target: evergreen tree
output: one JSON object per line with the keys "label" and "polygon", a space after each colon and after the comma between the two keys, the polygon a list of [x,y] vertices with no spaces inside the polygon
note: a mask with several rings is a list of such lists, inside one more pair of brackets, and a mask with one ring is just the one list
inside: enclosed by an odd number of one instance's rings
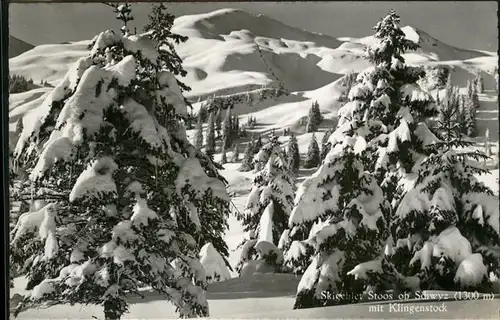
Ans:
{"label": "evergreen tree", "polygon": [[[303,308],[355,302],[363,291],[375,284],[374,291],[392,289],[391,285],[401,283],[408,285],[406,277],[395,272],[395,263],[384,256],[385,243],[390,243],[388,222],[391,218],[391,203],[396,203],[404,192],[403,183],[412,170],[427,153],[424,147],[435,138],[422,120],[436,115],[436,110],[431,97],[416,84],[425,74],[422,68],[406,66],[402,55],[408,50],[415,50],[419,45],[407,39],[399,27],[400,17],[392,11],[374,27],[376,44],[369,48],[367,57],[373,66],[357,76],[357,82],[351,89],[348,96],[349,100],[339,111],[337,128],[330,138],[331,150],[317,171],[301,184],[289,222],[289,230],[284,232],[282,244],[285,249],[285,263],[296,272],[305,271],[300,283],[294,308]],[[348,292],[352,294],[335,301],[322,299],[321,293],[325,290],[332,292]]]}
{"label": "evergreen tree", "polygon": [[215,112],[216,113],[215,118],[215,130],[217,139],[219,139],[221,138],[222,124],[222,112],[221,108],[217,108]]}
{"label": "evergreen tree", "polygon": [[[259,243],[266,242],[272,247],[277,245],[280,237],[282,233],[286,228],[290,212],[293,206],[294,193],[296,188],[294,184],[277,138],[275,137],[268,142],[256,156],[256,167],[258,170],[254,177],[252,189],[248,198],[243,216],[238,217],[242,222],[245,231],[254,234],[256,241],[248,240],[248,244],[244,242],[243,245],[247,247],[251,246],[258,249]],[[241,270],[241,266],[248,259],[248,255],[242,255],[243,259],[238,264],[237,270]],[[271,264],[275,263],[277,258],[275,256]]]}
{"label": "evergreen tree", "polygon": [[195,141],[195,147],[200,151],[203,146],[203,124],[202,119],[200,115],[198,115],[198,119],[196,128]]}
{"label": "evergreen tree", "polygon": [[32,79],[26,79],[26,78],[22,76],[16,75],[10,76],[9,74],[8,78],[9,84],[9,93],[19,93],[28,91],[34,89],[35,87]]}
{"label": "evergreen tree", "polygon": [[254,144],[253,153],[254,154],[256,154],[262,149],[263,145],[262,138],[263,137],[259,136]]}
{"label": "evergreen tree", "polygon": [[223,125],[222,132],[222,148],[225,149],[229,148],[232,144],[233,137],[232,130],[232,125],[231,108],[227,108],[226,114]]}
{"label": "evergreen tree", "polygon": [[227,159],[226,150],[225,144],[223,144],[222,147],[221,154],[222,152],[221,159],[221,164],[225,164],[227,163]]}
{"label": "evergreen tree", "polygon": [[322,115],[321,114],[319,103],[316,101],[312,104],[313,116],[315,121],[318,126],[320,125],[323,119]]}
{"label": "evergreen tree", "polygon": [[313,134],[311,140],[308,147],[308,150],[304,164],[304,168],[314,168],[321,164],[320,150],[314,133]]}
{"label": "evergreen tree", "polygon": [[205,105],[201,105],[200,108],[198,115],[198,116],[204,124],[206,122],[209,116],[207,109]]}
{"label": "evergreen tree", "polygon": [[288,148],[288,163],[291,173],[296,176],[298,174],[300,165],[300,156],[298,144],[297,140],[294,134],[292,133],[289,139]]}
{"label": "evergreen tree", "polygon": [[474,82],[469,80],[467,82],[467,87],[466,85],[467,91],[467,96],[470,97],[472,96],[475,86],[474,87]]}
{"label": "evergreen tree", "polygon": [[254,146],[253,147],[254,142],[252,141],[248,143],[245,149],[243,159],[240,166],[238,170],[242,172],[247,172],[253,170],[254,167],[253,162],[253,158],[254,152],[253,154]]}
{"label": "evergreen tree", "polygon": [[[410,142],[415,156],[411,170],[407,170],[405,175],[400,176],[400,186],[404,186],[404,180],[415,179],[405,187],[398,197],[391,199],[393,215],[390,220],[391,239],[387,243],[385,254],[368,262],[359,264],[348,273],[362,280],[365,285],[380,289],[387,288],[387,283],[393,283],[393,289],[408,290],[491,290],[491,284],[488,279],[490,273],[499,274],[498,247],[495,243],[499,235],[498,224],[490,221],[498,221],[498,210],[492,208],[498,203],[498,198],[474,176],[488,172],[476,163],[487,158],[482,152],[463,152],[456,149],[470,147],[473,143],[463,141],[457,124],[453,123],[445,128],[447,132],[441,140],[433,136],[422,120],[414,130],[410,125],[404,130],[395,130],[400,138],[405,135]],[[420,108],[411,110],[413,119],[417,118],[413,112],[427,109],[420,103]],[[400,164],[408,152],[398,154]],[[378,162],[391,162],[390,155],[387,159],[379,158]],[[398,146],[389,140],[387,147]],[[387,188],[382,186],[387,199]],[[456,112],[455,108],[450,108],[450,112]],[[390,176],[392,170],[386,170]],[[407,114],[407,124],[410,119]]]}
{"label": "evergreen tree", "polygon": [[483,78],[479,73],[476,77],[476,92],[481,94],[484,93],[484,80]]}
{"label": "evergreen tree", "polygon": [[318,102],[314,102],[311,107],[309,111],[308,117],[307,119],[306,132],[313,132],[317,131],[320,124],[322,120],[322,116],[320,110]]}
{"label": "evergreen tree", "polygon": [[216,148],[215,139],[215,131],[214,112],[211,112],[209,116],[208,121],[206,136],[206,142],[205,153],[211,157],[215,152],[215,146]]}
{"label": "evergreen tree", "polygon": [[331,135],[333,132],[333,131],[330,127],[325,133],[323,136],[321,144],[321,156],[320,154],[321,161],[323,161],[328,153],[330,151],[331,147],[330,143],[328,143],[328,140]]}
{"label": "evergreen tree", "polygon": [[222,238],[229,210],[229,198],[225,190],[225,184],[214,163],[190,144],[179,119],[187,114],[187,106],[173,74],[158,63],[158,53],[138,51],[143,46],[155,48],[156,44],[149,34],[126,37],[107,30],[98,35],[89,56],[79,59],[50,96],[47,113],[40,117],[34,126],[24,128],[15,150],[16,161],[30,173],[30,181],[25,187],[35,199],[46,202],[39,210],[22,214],[12,233],[11,253],[23,257],[28,271],[28,290],[33,289],[23,300],[16,310],[16,314],[26,307],[43,302],[94,304],[104,305],[104,319],[119,319],[128,309],[127,295],[139,292],[139,286],[147,285],[166,296],[177,306],[182,317],[208,316],[208,306],[203,292],[206,288],[206,280],[198,256],[201,243],[212,242],[220,253],[227,256],[227,247]]}
{"label": "evergreen tree", "polygon": [[463,95],[459,95],[459,102],[458,119],[459,129],[461,134],[466,134],[467,132],[467,121],[466,102],[466,97]]}
{"label": "evergreen tree", "polygon": [[239,161],[239,147],[237,143],[235,143],[233,149],[233,153],[232,155],[231,162],[235,163]]}
{"label": "evergreen tree", "polygon": [[477,110],[479,107],[479,100],[477,95],[476,90],[473,86],[472,88],[471,93],[467,98],[466,110],[467,114],[466,120],[467,124],[467,135],[470,137],[474,137],[476,134],[476,116]]}
{"label": "evergreen tree", "polygon": [[[151,13],[148,16],[148,22],[144,28],[144,32],[150,32],[152,37],[156,42],[156,48],[158,52],[158,63],[176,76],[180,76],[184,77],[187,73],[182,66],[182,61],[175,50],[174,43],[177,44],[183,43],[187,41],[188,37],[171,32],[171,29],[174,23],[175,16],[167,11],[167,7],[162,3],[157,4],[153,4]],[[176,79],[177,83],[182,91],[189,91],[192,89],[181,81]],[[202,118],[204,123],[206,118]],[[188,105],[190,104],[185,100]]]}

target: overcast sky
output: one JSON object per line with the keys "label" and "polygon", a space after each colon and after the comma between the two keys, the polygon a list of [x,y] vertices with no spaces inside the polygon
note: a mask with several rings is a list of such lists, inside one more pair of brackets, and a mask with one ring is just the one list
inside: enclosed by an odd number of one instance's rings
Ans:
{"label": "overcast sky", "polygon": [[[394,8],[401,16],[402,26],[409,25],[422,29],[439,40],[458,47],[497,51],[498,43],[497,3],[492,1],[448,2],[419,2],[415,1],[399,2],[253,2],[169,3],[168,7],[177,16],[188,14],[203,13],[223,8],[238,8],[253,13],[260,13],[281,21],[289,25],[310,31],[322,33],[337,37],[360,37],[372,34],[371,29],[376,22],[387,13],[390,8]],[[32,44],[56,43],[90,39],[97,33],[107,29],[120,27],[111,10],[101,3],[30,4],[10,4],[10,34]],[[132,8],[135,19],[134,24],[140,29],[145,24],[151,3],[133,3]]]}

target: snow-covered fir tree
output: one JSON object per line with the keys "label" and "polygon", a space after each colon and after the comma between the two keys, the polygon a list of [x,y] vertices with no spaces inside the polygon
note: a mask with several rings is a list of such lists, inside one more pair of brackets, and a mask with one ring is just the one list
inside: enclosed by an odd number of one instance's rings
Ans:
{"label": "snow-covered fir tree", "polygon": [[323,161],[330,150],[331,146],[328,142],[329,138],[334,131],[332,128],[329,128],[324,134],[321,143],[321,152],[320,157],[322,162]]}
{"label": "snow-covered fir tree", "polygon": [[[383,259],[384,244],[390,241],[387,225],[390,221],[391,204],[398,201],[405,189],[406,177],[428,152],[424,151],[425,146],[437,140],[422,120],[437,114],[432,98],[418,86],[417,82],[425,75],[422,68],[405,66],[402,55],[405,51],[418,49],[418,45],[406,38],[404,33],[399,27],[399,17],[393,10],[375,26],[375,44],[367,49],[367,57],[372,66],[359,74],[348,96],[349,101],[338,112],[339,119],[336,130],[329,138],[331,150],[316,173],[304,181],[299,189],[289,223],[288,235],[283,237],[286,264],[293,269],[307,268],[299,285],[295,308],[354,302],[349,299],[356,295],[344,296],[343,301],[321,300],[321,291],[326,290],[341,292],[359,293],[368,288],[361,271],[368,266],[380,266],[373,275],[375,280],[380,269],[390,275],[395,266],[389,261]],[[408,286],[413,286],[413,282],[403,276],[396,278]],[[392,285],[390,282],[378,284],[377,290],[383,290],[385,285]],[[361,268],[358,263],[371,261]]]}
{"label": "snow-covered fir tree", "polygon": [[[389,134],[386,150],[380,150],[376,166],[387,168],[386,173],[394,172],[389,164],[396,159],[400,163],[399,176],[401,191],[398,197],[390,197],[387,187],[381,186],[386,198],[391,200],[393,214],[390,220],[391,239],[387,243],[385,253],[372,260],[360,264],[348,273],[375,290],[395,289],[402,290],[436,289],[449,290],[491,290],[491,284],[488,280],[489,274],[499,272],[499,245],[498,210],[493,210],[499,199],[474,175],[487,173],[480,163],[486,157],[480,151],[456,151],[464,147],[470,147],[471,143],[462,140],[459,127],[454,122],[446,129],[447,133],[440,139],[433,135],[426,126],[424,120],[432,114],[433,105],[425,94],[416,87],[406,93],[404,84],[399,91],[410,100],[391,100],[391,105],[401,116],[398,120],[399,126]],[[378,32],[385,30],[386,35],[401,33],[394,29],[394,17]],[[388,149],[400,151],[392,156],[381,157]],[[402,149],[404,140],[411,149]],[[408,70],[412,68],[400,66],[399,70]],[[407,159],[409,152],[413,156]],[[392,76],[398,75],[393,71]]]}
{"label": "snow-covered fir tree", "polygon": [[[285,244],[279,244],[285,249],[285,263],[294,273],[304,273],[300,282],[294,308],[303,308],[355,302],[349,299],[362,292],[363,287],[346,274],[361,261],[375,257],[379,254],[387,233],[384,216],[388,215],[389,205],[384,201],[381,188],[377,185],[375,177],[364,169],[362,152],[365,139],[357,136],[351,137],[346,136],[341,144],[336,144],[327,156],[323,164],[317,172],[303,182],[296,196],[295,205],[289,220],[290,231],[283,235]],[[321,293],[326,291],[341,293],[346,292],[353,293],[352,297],[345,296],[335,301],[329,299],[323,300]]]}
{"label": "snow-covered fir tree", "polygon": [[253,162],[253,158],[254,152],[253,154],[254,145],[253,147],[254,142],[250,140],[247,144],[245,149],[243,158],[240,167],[237,169],[241,172],[247,172],[253,170],[254,166]]}
{"label": "snow-covered fir tree", "polygon": [[308,169],[313,168],[314,168],[320,165],[321,161],[320,150],[314,133],[313,133],[309,144],[308,149],[304,163],[304,168]]}
{"label": "snow-covered fir tree", "polygon": [[[277,245],[282,232],[286,229],[289,217],[293,204],[295,186],[290,172],[277,137],[273,137],[262,149],[255,157],[255,167],[259,170],[255,175],[253,181],[252,189],[250,193],[242,216],[237,218],[242,220],[244,231],[253,233],[257,240],[254,245],[262,247],[274,248],[271,252],[276,254]],[[247,261],[251,258],[247,256],[242,256],[242,261],[237,265],[242,266]],[[275,265],[277,256],[267,262]],[[267,242],[266,246],[261,242]],[[259,252],[259,247],[255,249]],[[266,254],[270,250],[265,250]]]}
{"label": "snow-covered fir tree", "polygon": [[310,108],[307,120],[306,128],[306,132],[313,132],[317,131],[322,120],[322,116],[320,110],[319,104],[316,100]]}
{"label": "snow-covered fir tree", "polygon": [[298,142],[296,136],[292,133],[289,139],[288,146],[288,166],[292,174],[296,176],[298,174],[300,166],[300,156]]}
{"label": "snow-covered fir tree", "polygon": [[157,44],[150,34],[122,36],[112,31],[104,31],[95,38],[89,55],[79,59],[39,107],[40,112],[31,114],[18,141],[15,151],[16,162],[30,173],[30,182],[24,186],[34,200],[42,201],[40,209],[21,215],[12,234],[12,253],[25,256],[28,273],[28,289],[32,289],[15,311],[41,302],[96,304],[104,306],[104,319],[119,319],[128,309],[127,294],[139,294],[139,286],[147,285],[163,294],[176,305],[182,317],[208,316],[208,307],[204,294],[206,286],[205,273],[198,257],[201,244],[211,242],[222,255],[227,255],[227,247],[222,238],[229,210],[229,198],[226,192],[224,179],[220,176],[214,163],[190,144],[180,120],[188,114],[185,99],[174,75],[162,64]]}
{"label": "snow-covered fir tree", "polygon": [[200,115],[198,115],[197,119],[197,123],[195,137],[195,147],[200,151],[203,146],[203,123],[202,119]]}
{"label": "snow-covered fir tree", "polygon": [[477,94],[476,87],[472,85],[472,81],[468,90],[469,93],[467,98],[466,107],[466,113],[467,133],[468,137],[474,137],[476,134],[476,128],[477,124],[476,119],[477,110],[479,109],[479,99]]}
{"label": "snow-covered fir tree", "polygon": [[460,121],[461,114],[460,113],[459,101],[457,97],[457,91],[450,85],[446,90],[445,98],[443,102],[439,107],[439,117],[438,115],[436,130],[439,136],[444,139],[450,139],[457,138],[456,134],[459,134],[461,130],[459,129],[464,125]]}
{"label": "snow-covered fir tree", "polygon": [[211,157],[215,152],[216,145],[215,138],[215,131],[214,112],[212,111],[209,116],[208,119],[207,129],[206,134],[206,140],[205,153]]}
{"label": "snow-covered fir tree", "polygon": [[262,149],[263,145],[262,136],[259,135],[259,136],[255,141],[253,144],[253,153],[254,155],[258,153]]}

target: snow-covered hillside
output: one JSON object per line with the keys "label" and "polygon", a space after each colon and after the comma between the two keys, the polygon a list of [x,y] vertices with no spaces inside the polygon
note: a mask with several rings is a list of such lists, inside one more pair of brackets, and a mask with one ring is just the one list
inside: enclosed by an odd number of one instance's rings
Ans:
{"label": "snow-covered hillside", "polygon": [[[340,93],[338,79],[350,71],[359,72],[369,65],[363,57],[365,46],[374,42],[373,37],[357,38],[338,38],[317,34],[291,27],[262,15],[254,15],[241,10],[225,9],[203,14],[181,16],[176,19],[172,31],[189,37],[188,41],[177,46],[176,50],[183,60],[183,66],[189,73],[183,81],[194,89],[185,95],[193,101],[206,98],[216,94],[228,94],[241,93],[275,83],[276,77],[284,83],[285,88],[293,92],[293,96],[283,97],[278,101],[263,101],[252,107],[240,106],[236,112],[241,115],[252,113],[259,119],[267,118],[260,130],[266,131],[272,128],[297,127],[300,119],[305,116],[311,103],[317,99],[327,119],[334,116],[339,106],[335,99]],[[452,79],[454,84],[464,86],[471,73],[480,72],[484,77],[486,90],[494,88],[493,70],[497,62],[495,53],[456,48],[438,40],[423,31],[408,26],[403,28],[408,38],[421,44],[419,51],[405,56],[409,63],[428,65],[442,64],[453,68]],[[9,60],[10,72],[32,78],[36,83],[45,80],[55,85],[64,75],[69,66],[85,54],[89,41],[81,41],[67,44],[42,45]],[[42,88],[36,91],[11,96],[11,133],[20,117],[39,104],[33,103],[28,105],[22,102],[39,98]],[[485,104],[485,110],[489,110],[488,119],[496,119],[496,110],[491,107],[496,94],[492,92],[481,97]],[[489,130],[497,136],[497,130]]]}
{"label": "snow-covered hillside", "polygon": [[[241,10],[225,9],[203,14],[181,16],[176,19],[172,31],[190,37],[187,43],[178,45],[176,50],[183,60],[185,69],[189,72],[186,83],[194,88],[187,96],[196,97],[225,90],[238,91],[268,83],[275,80],[269,74],[267,64],[291,91],[300,91],[316,89],[334,81],[341,75],[351,71],[360,71],[368,65],[362,57],[365,46],[370,44],[374,41],[372,36],[358,39],[345,37],[337,39],[331,36],[317,34],[291,27],[262,15],[257,16]],[[42,79],[53,82],[61,78],[68,65],[84,55],[88,40],[69,44],[43,45],[10,60],[11,73],[31,77],[36,82]],[[422,47],[418,52],[407,54],[408,63],[432,63],[448,61],[452,64],[462,67],[473,67],[491,74],[497,59],[495,53],[455,48],[435,39],[423,31],[408,26],[404,28],[408,38],[419,42]],[[262,50],[266,63],[260,58],[257,43]]]}

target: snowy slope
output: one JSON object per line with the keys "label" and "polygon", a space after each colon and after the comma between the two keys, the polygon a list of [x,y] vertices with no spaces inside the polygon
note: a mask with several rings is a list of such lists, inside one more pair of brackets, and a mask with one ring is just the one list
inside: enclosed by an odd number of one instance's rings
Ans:
{"label": "snowy slope", "polygon": [[[210,307],[210,317],[220,319],[330,319],[334,318],[355,319],[363,318],[380,319],[422,319],[435,318],[458,319],[496,319],[500,310],[499,297],[493,300],[467,300],[457,301],[453,300],[441,301],[432,300],[392,301],[409,306],[441,306],[441,312],[433,312],[423,311],[410,313],[410,310],[404,312],[402,307],[394,306],[391,310],[388,302],[381,302],[375,304],[382,306],[375,309],[370,309],[375,303],[370,303],[354,305],[293,310],[294,296],[299,278],[292,275],[276,274],[260,274],[248,279],[233,279],[213,284],[209,286],[207,297]],[[130,308],[130,313],[124,314],[123,319],[172,319],[177,318],[174,306],[160,296],[144,291],[145,298],[130,298],[131,302],[135,302]],[[19,315],[18,319],[81,319],[102,318],[102,307],[77,305],[72,307],[67,305],[58,305],[48,308],[27,310]],[[26,281],[18,277],[15,281],[16,288],[11,289],[11,294],[19,292],[18,288]],[[450,298],[454,293],[447,293]]]}
{"label": "snowy slope", "polygon": [[[275,81],[269,73],[269,69],[281,79],[289,90],[295,91],[313,90],[331,83],[341,75],[351,71],[360,71],[366,67],[367,63],[362,56],[366,45],[374,41],[372,36],[358,39],[354,38],[338,38],[314,33],[291,27],[262,15],[254,15],[241,10],[224,9],[208,13],[178,17],[175,21],[173,31],[190,37],[187,43],[178,45],[177,51],[183,59],[185,68],[189,73],[185,82],[194,88],[187,96],[196,97],[225,90],[235,92]],[[33,78],[36,82],[42,79],[53,83],[61,78],[70,63],[75,61],[84,54],[88,41],[65,44],[39,46],[21,55],[10,60],[11,73],[20,74]],[[404,27],[407,37],[420,43],[422,47],[418,52],[407,55],[408,62],[429,64],[447,61],[451,64],[491,73],[496,62],[496,54],[487,52],[455,48],[435,39],[423,31],[410,27]],[[262,61],[257,43],[266,61]]]}

